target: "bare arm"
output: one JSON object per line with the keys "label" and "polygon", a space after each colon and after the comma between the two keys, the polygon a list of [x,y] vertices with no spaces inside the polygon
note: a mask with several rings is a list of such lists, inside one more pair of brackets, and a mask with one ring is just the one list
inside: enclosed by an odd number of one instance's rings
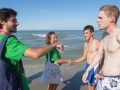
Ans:
{"label": "bare arm", "polygon": [[46,54],[54,48],[57,47],[59,47],[62,52],[64,48],[62,44],[53,44],[51,45],[50,45],[43,47],[35,49],[31,48],[29,48],[25,51],[24,56],[37,59],[42,56]]}
{"label": "bare arm", "polygon": [[84,51],[83,56],[76,60],[75,61],[76,63],[81,62],[85,60],[87,56],[86,46],[86,42],[84,45]]}
{"label": "bare arm", "polygon": [[58,59],[60,60],[55,61],[55,63],[60,64],[67,64],[72,60],[68,60]]}
{"label": "bare arm", "polygon": [[[102,69],[104,61],[104,51],[103,54],[102,58],[100,62],[100,67],[99,74],[102,74]],[[108,34],[107,32],[104,32],[101,38],[101,40],[105,38]],[[101,45],[99,45],[98,50],[100,46]]]}
{"label": "bare arm", "polygon": [[100,63],[100,68],[98,73],[96,77],[96,81],[98,82],[100,80],[102,72],[102,69],[104,61],[104,53]]}
{"label": "bare arm", "polygon": [[120,29],[117,34],[117,37],[116,37],[119,44],[120,44]]}
{"label": "bare arm", "polygon": [[99,74],[102,74],[102,68],[104,61],[104,53],[100,63],[100,67]]}

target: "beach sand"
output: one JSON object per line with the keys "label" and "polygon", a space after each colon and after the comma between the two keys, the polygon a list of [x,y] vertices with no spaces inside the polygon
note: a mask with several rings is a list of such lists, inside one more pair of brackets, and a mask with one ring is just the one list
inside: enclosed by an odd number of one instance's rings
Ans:
{"label": "beach sand", "polygon": [[[84,72],[85,62],[81,62],[83,63],[75,64],[72,66],[62,65],[61,67],[61,71],[64,84],[60,84],[57,88],[57,90],[87,90],[87,84],[85,84],[81,81],[83,80],[81,79]],[[42,72],[44,68],[44,66],[38,65],[36,66],[24,66],[26,75],[30,89],[31,90],[46,90],[47,86],[46,84],[40,84],[40,78],[42,74]]]}

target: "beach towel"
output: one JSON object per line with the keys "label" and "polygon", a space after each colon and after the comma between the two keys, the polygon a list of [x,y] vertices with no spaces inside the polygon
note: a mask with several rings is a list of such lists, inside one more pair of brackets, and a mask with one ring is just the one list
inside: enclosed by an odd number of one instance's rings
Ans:
{"label": "beach towel", "polygon": [[48,60],[46,64],[43,72],[41,77],[40,84],[62,84],[63,83],[62,78],[61,72],[60,69],[60,65],[53,63],[50,62],[50,53],[48,53]]}

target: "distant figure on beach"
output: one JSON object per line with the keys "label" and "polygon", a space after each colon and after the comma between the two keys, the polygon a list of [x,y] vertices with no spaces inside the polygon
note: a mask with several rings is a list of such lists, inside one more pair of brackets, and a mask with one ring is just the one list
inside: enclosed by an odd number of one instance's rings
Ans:
{"label": "distant figure on beach", "polygon": [[[84,45],[84,51],[83,56],[82,56],[76,60],[75,59],[75,63],[82,62],[83,60],[87,60],[86,66],[85,69],[87,69],[91,63],[92,63],[94,58],[98,51],[100,45],[100,41],[96,39],[93,37],[94,33],[94,27],[90,25],[86,25],[88,26],[85,26],[83,32],[84,30],[84,35],[87,41]],[[99,63],[94,67],[92,68],[87,78],[88,84],[88,90],[94,90],[95,88],[95,84],[97,84],[96,78],[95,78],[97,74],[99,71],[100,63]]]}
{"label": "distant figure on beach", "polygon": [[96,90],[120,90],[120,29],[117,25],[117,22],[120,15],[120,11],[117,6],[113,5],[105,5],[101,7],[99,12],[97,21],[99,29],[101,30],[105,30],[105,31],[102,36],[101,44],[97,54],[94,59],[93,61],[87,69],[83,76],[83,82],[87,83],[87,77],[91,69],[98,63],[101,58],[104,52],[104,56],[102,69],[101,76],[100,80],[99,80],[97,85]]}
{"label": "distant figure on beach", "polygon": [[[66,60],[62,59],[60,54],[58,50],[55,48],[53,49],[49,52],[50,56],[50,61],[51,63],[60,64],[58,65],[64,64],[73,65],[74,63],[74,61],[70,60]],[[58,39],[55,33],[55,32],[52,31],[48,33],[46,37],[46,43],[49,47],[49,45],[57,43]],[[59,84],[53,83],[55,84],[51,83],[49,84],[48,85],[47,90],[56,90],[58,85]],[[48,62],[48,54],[46,54],[46,59]]]}
{"label": "distant figure on beach", "polygon": [[[2,56],[1,54],[1,58],[6,60],[6,61],[15,71],[17,75],[19,74],[18,63],[22,57],[23,56],[24,56],[37,59],[41,57],[49,52],[53,49],[59,48],[59,49],[62,53],[64,50],[64,46],[61,44],[54,43],[44,47],[35,49],[29,47],[21,42],[14,36],[10,36],[7,40],[3,49]],[[13,33],[17,32],[17,26],[20,24],[17,22],[16,15],[17,17],[17,12],[10,8],[4,8],[0,9],[0,43],[3,38],[3,37],[7,35],[11,35]],[[25,74],[21,71],[20,71],[22,84],[23,86],[23,90],[30,90],[28,86],[27,80]],[[7,85],[5,90],[17,90],[19,89],[12,88],[14,87],[10,88]],[[4,85],[4,82],[0,80],[0,88],[2,87],[6,87]],[[7,76],[8,80],[12,80],[10,79],[12,78],[8,77]],[[17,84],[17,82],[13,82],[11,83]],[[0,76],[1,76],[0,78],[2,78],[1,74]],[[1,84],[2,82],[2,86]]]}

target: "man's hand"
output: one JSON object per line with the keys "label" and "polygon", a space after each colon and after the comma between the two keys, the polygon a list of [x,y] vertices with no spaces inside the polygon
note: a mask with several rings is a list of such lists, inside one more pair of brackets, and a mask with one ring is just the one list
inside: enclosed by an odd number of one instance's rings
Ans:
{"label": "man's hand", "polygon": [[87,80],[88,73],[90,72],[86,71],[83,76],[82,79],[83,82],[85,83],[89,82]]}
{"label": "man's hand", "polygon": [[98,73],[96,77],[96,81],[98,82],[100,80],[101,76],[99,73]]}
{"label": "man's hand", "polygon": [[73,60],[69,60],[68,63],[69,67],[70,66],[74,64],[74,61]]}

